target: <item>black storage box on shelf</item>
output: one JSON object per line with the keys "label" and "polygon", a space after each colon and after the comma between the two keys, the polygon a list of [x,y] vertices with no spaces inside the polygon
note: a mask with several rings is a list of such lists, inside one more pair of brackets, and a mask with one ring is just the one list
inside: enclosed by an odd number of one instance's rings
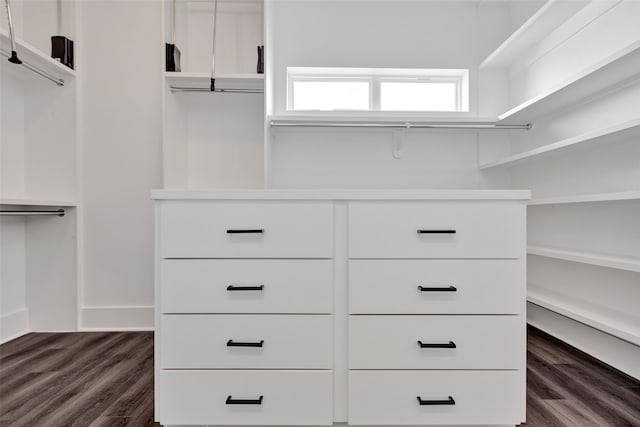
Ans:
{"label": "black storage box on shelf", "polygon": [[175,44],[165,43],[165,51],[166,63],[165,70],[169,72],[181,72],[180,61],[180,51]]}
{"label": "black storage box on shelf", "polygon": [[51,53],[52,58],[59,60],[63,64],[69,68],[74,69],[74,62],[73,41],[64,36],[51,36],[51,44],[52,48]]}

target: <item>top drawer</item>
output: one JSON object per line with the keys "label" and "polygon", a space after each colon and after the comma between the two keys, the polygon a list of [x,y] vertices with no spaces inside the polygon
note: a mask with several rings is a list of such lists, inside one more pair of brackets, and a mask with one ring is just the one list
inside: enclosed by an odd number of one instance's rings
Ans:
{"label": "top drawer", "polygon": [[524,254],[525,242],[525,206],[522,202],[472,201],[431,202],[380,202],[352,203],[349,207],[349,258],[520,258]]}
{"label": "top drawer", "polygon": [[174,201],[161,203],[160,209],[160,234],[161,254],[162,258],[331,258],[333,254],[333,208],[331,203],[243,202]]}

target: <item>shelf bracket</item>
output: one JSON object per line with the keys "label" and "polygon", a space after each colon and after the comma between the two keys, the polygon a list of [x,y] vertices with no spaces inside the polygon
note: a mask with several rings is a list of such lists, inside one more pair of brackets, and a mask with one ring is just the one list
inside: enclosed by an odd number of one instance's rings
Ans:
{"label": "shelf bracket", "polygon": [[400,153],[402,149],[402,145],[405,137],[405,131],[411,127],[410,123],[405,123],[406,127],[401,129],[392,129],[392,155],[394,159],[399,160],[401,157]]}

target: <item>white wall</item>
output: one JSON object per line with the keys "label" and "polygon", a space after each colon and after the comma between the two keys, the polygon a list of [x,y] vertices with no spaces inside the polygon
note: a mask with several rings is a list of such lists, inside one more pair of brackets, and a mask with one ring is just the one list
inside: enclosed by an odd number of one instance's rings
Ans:
{"label": "white wall", "polygon": [[3,57],[0,67],[0,139],[2,143],[0,147],[0,193],[3,198],[16,198],[24,196],[25,184],[24,164],[25,152],[24,124],[25,120],[24,114],[25,110],[24,91],[22,84],[10,74],[16,72]]}
{"label": "white wall", "polygon": [[[275,86],[275,114],[283,114],[286,109],[286,66],[308,67],[415,68],[471,68],[471,94],[475,91],[476,69],[481,53],[504,33],[507,23],[482,28],[483,32],[479,31],[478,17],[489,18],[486,14],[481,14],[474,2],[408,1],[364,1],[283,0],[274,2],[271,23]],[[471,100],[471,113],[475,113],[475,101]],[[493,31],[496,37],[489,36]]]}
{"label": "white wall", "polygon": [[80,180],[82,205],[81,226],[84,238],[81,247],[80,327],[84,329],[99,328],[150,328],[153,324],[153,219],[150,189],[161,187],[161,74],[163,70],[161,34],[161,3],[157,1],[118,1],[97,0],[79,2],[79,40],[80,118],[81,161]]}
{"label": "white wall", "polygon": [[[308,1],[282,0],[273,3],[269,12],[269,44],[267,54],[273,62],[273,105],[266,108],[277,115],[286,114],[286,68],[290,66],[305,67],[422,68],[470,68],[470,113],[457,113],[460,118],[478,116],[478,94],[477,67],[484,53],[507,36],[508,16],[505,8],[493,7],[479,8],[475,2],[404,1]],[[278,188],[475,188],[502,187],[508,184],[506,173],[484,173],[477,170],[477,134],[473,132],[438,132],[409,130],[404,134],[395,134],[388,130],[322,130],[310,128],[288,129],[271,128],[267,144],[269,163],[267,186]],[[499,102],[506,93],[506,88],[494,85],[492,90],[486,89],[492,101]],[[398,156],[392,156],[394,137],[402,139]]]}
{"label": "white wall", "polygon": [[[471,132],[409,130],[405,132],[377,129],[352,131],[302,128],[298,129],[272,129],[272,186],[278,188],[499,188],[508,186],[508,171],[480,172],[477,167],[478,162],[477,135]],[[394,158],[394,133],[400,141]]]}

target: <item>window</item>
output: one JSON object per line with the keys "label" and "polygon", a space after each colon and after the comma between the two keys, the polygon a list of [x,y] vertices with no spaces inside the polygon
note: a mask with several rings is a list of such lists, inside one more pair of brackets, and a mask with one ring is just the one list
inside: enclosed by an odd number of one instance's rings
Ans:
{"label": "window", "polygon": [[344,110],[365,110],[369,109],[370,101],[370,85],[368,81],[320,80],[298,80],[293,82],[293,104],[296,110],[319,110],[323,111]]}
{"label": "window", "polygon": [[382,111],[405,112],[468,112],[468,69],[372,69],[350,68],[314,68],[288,67],[287,72],[288,82],[287,111]]}

